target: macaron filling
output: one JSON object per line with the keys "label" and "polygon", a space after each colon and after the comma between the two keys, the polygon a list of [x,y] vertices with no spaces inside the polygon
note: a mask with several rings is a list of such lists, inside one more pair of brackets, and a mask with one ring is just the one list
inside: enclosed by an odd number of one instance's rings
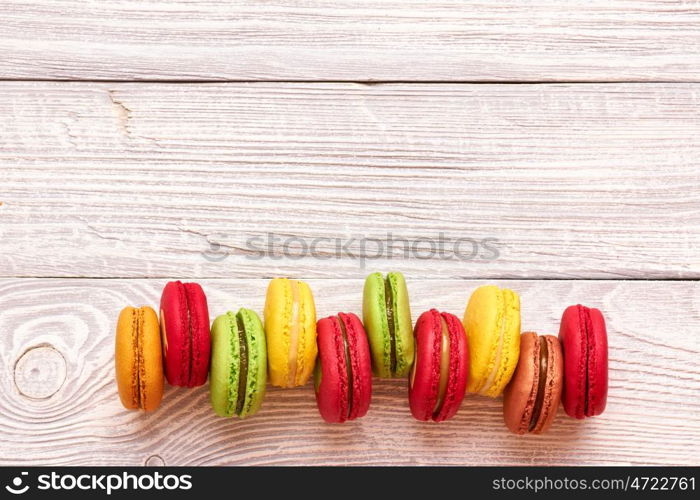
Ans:
{"label": "macaron filling", "polygon": [[240,310],[235,316],[232,312],[227,312],[229,332],[228,338],[230,353],[230,365],[228,369],[228,395],[225,415],[230,416],[235,414],[240,416],[244,408],[246,396],[246,388],[248,380],[249,361],[247,337],[244,319]]}
{"label": "macaron filling", "polygon": [[189,361],[188,365],[187,378],[188,382],[192,381],[193,354],[193,337],[192,318],[189,293],[187,289],[184,285],[180,285],[184,288],[186,303],[187,318],[188,332],[188,355]]}
{"label": "macaron filling", "polygon": [[316,393],[318,393],[320,388],[321,383],[323,378],[322,369],[322,361],[320,356],[319,356],[315,365],[313,374],[314,382],[314,388]]}
{"label": "macaron filling", "polygon": [[349,418],[352,411],[353,403],[353,375],[350,354],[347,332],[347,329],[342,317],[338,316],[339,326],[340,328],[344,351],[347,379],[347,393],[348,401],[346,418]]}
{"label": "macaron filling", "polygon": [[239,415],[242,413],[245,401],[248,372],[248,354],[247,337],[245,327],[245,323],[240,312],[236,316],[237,332],[238,334],[236,339],[239,343],[239,368],[237,399],[235,413]]}
{"label": "macaron filling", "polygon": [[396,340],[396,332],[395,319],[397,315],[397,311],[395,310],[396,302],[392,289],[389,275],[387,275],[384,280],[385,288],[385,301],[387,321],[390,341],[390,370],[393,375],[396,371],[397,365]]}
{"label": "macaron filling", "polygon": [[440,368],[440,375],[438,387],[438,395],[435,406],[433,410],[433,415],[437,416],[441,410],[445,399],[449,378],[450,348],[450,340],[448,326],[444,318],[441,316],[441,345]]}
{"label": "macaron filling", "polygon": [[133,380],[132,379],[133,391],[132,389],[134,407],[139,408],[143,408],[142,386],[142,370],[144,370],[142,337],[143,335],[143,312],[140,307],[139,309],[133,309],[132,316],[133,320],[132,331],[132,342],[134,350],[134,357]]}
{"label": "macaron filling", "polygon": [[295,385],[298,359],[298,349],[300,329],[300,296],[299,283],[293,279],[289,281],[292,293],[291,319],[290,322],[289,347],[288,377],[287,382],[290,387]]}
{"label": "macaron filling", "polygon": [[528,433],[534,430],[539,420],[543,406],[545,394],[548,366],[548,351],[547,340],[543,337],[539,337],[539,363],[538,367],[537,394],[532,414],[528,428]]}
{"label": "macaron filling", "polygon": [[589,408],[591,399],[591,380],[594,369],[593,349],[594,337],[592,334],[592,329],[590,311],[587,307],[578,304],[579,318],[579,322],[583,339],[582,348],[585,352],[583,357],[585,364],[585,373],[584,412],[584,416],[594,416],[593,408]]}
{"label": "macaron filling", "polygon": [[240,372],[237,365],[236,358],[236,354],[240,354],[240,345],[238,323],[238,318],[230,311],[226,313],[228,324],[228,346],[230,358],[230,364],[228,367],[228,389],[225,416],[232,416],[236,411],[238,404],[239,390],[239,383],[237,383],[237,377],[240,377]]}

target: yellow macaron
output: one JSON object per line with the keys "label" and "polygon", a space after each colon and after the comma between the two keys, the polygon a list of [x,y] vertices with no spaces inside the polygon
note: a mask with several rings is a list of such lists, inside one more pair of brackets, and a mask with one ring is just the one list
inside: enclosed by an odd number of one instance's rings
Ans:
{"label": "yellow macaron", "polygon": [[317,355],[316,330],[316,314],[314,300],[311,290],[307,284],[301,281],[282,278],[275,278],[269,283],[264,312],[264,327],[267,341],[269,382],[273,385],[280,387],[293,387],[303,385],[307,382],[313,372]]}
{"label": "yellow macaron", "polygon": [[502,289],[493,285],[478,287],[471,296],[466,309],[463,322],[469,342],[470,367],[467,391],[495,398],[500,395],[511,378],[519,359],[520,343],[520,300],[517,293],[508,289]]}

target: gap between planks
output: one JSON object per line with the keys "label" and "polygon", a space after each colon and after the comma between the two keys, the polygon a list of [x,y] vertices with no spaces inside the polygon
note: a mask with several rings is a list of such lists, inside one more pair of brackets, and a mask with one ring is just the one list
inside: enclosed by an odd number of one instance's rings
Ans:
{"label": "gap between planks", "polygon": [[[411,281],[472,281],[477,280],[507,282],[512,281],[577,281],[604,282],[608,281],[615,282],[693,282],[700,281],[698,278],[674,278],[670,277],[646,278],[602,278],[580,277],[575,278],[553,277],[499,277],[485,278],[481,276],[467,276],[441,277],[411,277]],[[87,275],[59,276],[43,276],[20,275],[3,277],[1,279],[37,279],[60,280],[159,280],[174,279],[173,275],[151,276],[91,276]],[[282,276],[277,274],[269,275],[249,276],[238,278],[219,276],[189,276],[175,279],[206,280],[210,281],[235,279],[254,280],[268,280]],[[357,280],[358,276],[319,277],[313,276],[313,280]],[[395,266],[396,271],[401,271],[401,266]],[[367,269],[366,274],[374,271]]]}
{"label": "gap between planks", "polygon": [[433,81],[419,80],[355,80],[321,79],[221,79],[140,79],[136,80],[122,79],[70,79],[48,78],[0,78],[0,82],[19,83],[74,83],[117,84],[181,84],[185,85],[202,84],[253,84],[257,83],[280,84],[353,84],[370,86],[387,85],[528,85],[548,85],[561,84],[584,85],[625,84],[677,84],[681,83],[698,84],[700,80],[650,80],[628,79],[588,80],[565,79],[515,80],[506,81],[485,79],[479,80],[437,80]]}

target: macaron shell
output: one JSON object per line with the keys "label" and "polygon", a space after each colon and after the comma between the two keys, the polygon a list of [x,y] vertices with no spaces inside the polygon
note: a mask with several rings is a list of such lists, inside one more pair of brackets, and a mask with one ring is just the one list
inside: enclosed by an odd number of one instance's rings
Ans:
{"label": "macaron shell", "polygon": [[187,309],[184,288],[180,282],[168,282],[163,289],[160,305],[160,316],[165,373],[168,383],[175,386],[186,386],[189,367],[189,344],[187,320]]}
{"label": "macaron shell", "polygon": [[469,370],[469,358],[467,337],[462,324],[455,315],[448,313],[441,314],[447,325],[450,338],[450,358],[449,379],[447,387],[447,392],[441,410],[433,419],[437,422],[443,421],[453,417],[457,412],[465,396]]}
{"label": "macaron shell", "polygon": [[292,297],[288,280],[276,278],[270,281],[268,286],[264,311],[264,324],[268,349],[268,371],[270,383],[275,386],[286,387],[288,383],[289,363],[289,323],[291,319]]}
{"label": "macaron shell", "polygon": [[578,306],[569,306],[564,311],[560,326],[559,338],[562,345],[565,360],[564,365],[564,387],[562,397],[562,404],[567,414],[574,418],[580,419],[584,418],[585,399],[587,343],[585,334],[581,329]]}
{"label": "macaron shell", "polygon": [[134,347],[137,342],[134,338],[136,330],[135,319],[136,309],[132,307],[126,307],[120,313],[116,328],[115,349],[115,372],[118,388],[119,395],[123,406],[128,409],[137,409],[140,405],[140,400],[138,396],[138,390],[136,372],[138,369],[138,353]]}
{"label": "macaron shell", "polygon": [[397,314],[395,318],[395,335],[396,357],[397,362],[396,367],[395,377],[403,377],[407,375],[412,367],[414,359],[415,353],[413,330],[408,292],[405,280],[402,274],[397,272],[391,272],[386,275],[395,298],[395,307]]}
{"label": "macaron shell", "polygon": [[353,395],[352,407],[348,419],[350,420],[362,417],[368,412],[371,401],[372,386],[371,358],[366,333],[359,317],[352,313],[339,313],[338,315],[345,324],[353,377],[352,383]]}
{"label": "macaron shell", "polygon": [[196,283],[184,283],[185,290],[187,297],[187,303],[189,308],[192,338],[191,375],[188,383],[188,387],[195,387],[200,386],[206,383],[208,377],[211,351],[210,324],[207,298],[201,286]]}
{"label": "macaron shell", "polygon": [[[232,313],[229,312],[216,317],[211,328],[212,351],[210,371],[210,401],[216,414],[223,417],[229,417],[233,415],[233,407],[232,398],[236,398],[238,385],[237,374],[237,357],[232,346],[232,337],[237,334],[237,327],[232,318]],[[232,375],[231,367],[236,367]],[[236,394],[231,394],[232,388]]]}
{"label": "macaron shell", "polygon": [[162,398],[164,382],[163,377],[162,354],[158,317],[153,309],[149,307],[136,308],[126,307],[120,313],[117,325],[115,348],[115,361],[117,384],[121,402],[125,408],[130,409],[142,408],[147,411],[155,410],[160,404]]}
{"label": "macaron shell", "polygon": [[512,433],[523,434],[527,433],[537,393],[537,384],[539,377],[539,336],[533,332],[524,332],[521,336],[519,362],[512,378],[504,392],[503,407],[505,424]]}
{"label": "macaron shell", "polygon": [[589,334],[589,380],[588,403],[588,411],[587,416],[596,416],[601,414],[605,409],[607,401],[608,385],[608,344],[607,331],[605,321],[601,311],[595,308],[589,308],[589,311],[592,330],[592,335]]}
{"label": "macaron shell", "polygon": [[338,318],[333,316],[319,320],[317,327],[319,355],[318,362],[320,366],[321,374],[320,383],[316,391],[317,402],[320,414],[325,421],[331,423],[342,423],[347,419],[348,411],[348,398],[349,382],[347,376],[347,370],[343,340]]}
{"label": "macaron shell", "polygon": [[368,336],[372,358],[372,365],[374,374],[379,377],[388,378],[392,376],[390,368],[390,336],[386,311],[385,290],[384,280],[381,273],[371,273],[366,279],[363,294],[363,320]]}
{"label": "macaron shell", "polygon": [[253,415],[260,409],[266,392],[267,374],[267,356],[266,339],[262,322],[257,314],[253,310],[241,308],[238,313],[242,320],[245,326],[248,357],[248,367],[246,383],[246,394],[243,408],[239,417],[244,418]]}
{"label": "macaron shell", "polygon": [[502,319],[499,304],[500,290],[495,285],[488,285],[477,288],[470,297],[464,316],[464,326],[469,339],[470,355],[470,373],[467,391],[475,393],[480,391],[492,369],[492,365],[499,343],[499,326]]}
{"label": "macaron shell", "polygon": [[305,385],[312,376],[318,352],[316,339],[317,335],[316,328],[316,313],[315,304],[312,292],[309,286],[304,282],[299,281],[300,302],[300,317],[301,329],[299,339],[297,362],[296,380],[295,382],[297,386]]}
{"label": "macaron shell", "polygon": [[[470,360],[470,369],[468,391],[492,397],[500,395],[509,381],[518,363],[520,347],[520,305],[519,296],[511,290],[501,289],[494,285],[486,285],[476,289],[471,296],[466,309],[463,323],[468,337]],[[490,380],[495,369],[495,376]]]}
{"label": "macaron shell", "polygon": [[270,281],[267,292],[264,314],[264,326],[268,351],[268,370],[270,383],[275,386],[284,387],[292,387],[305,384],[313,372],[315,360],[317,355],[315,306],[312,293],[307,284],[301,281],[297,282],[299,297],[299,333],[298,337],[296,374],[293,383],[289,384],[289,356],[293,300],[292,281],[285,278],[276,278]]}
{"label": "macaron shell", "polygon": [[162,359],[162,347],[161,343],[159,321],[156,313],[151,307],[142,307],[143,315],[142,336],[140,340],[142,345],[141,399],[141,408],[147,411],[152,411],[158,408],[162,399],[164,387],[164,381]]}
{"label": "macaron shell", "polygon": [[485,395],[491,397],[498,397],[502,393],[512,376],[519,359],[520,347],[521,320],[520,311],[520,299],[517,293],[508,289],[502,289],[504,304],[504,309],[505,323],[503,335],[503,344],[501,350],[501,355],[498,372],[490,388],[486,390]]}
{"label": "macaron shell", "polygon": [[438,388],[440,376],[441,345],[442,335],[442,325],[439,312],[433,309],[420,315],[415,325],[416,350],[414,370],[409,381],[409,403],[412,415],[418,420],[425,421],[431,420],[438,396]]}

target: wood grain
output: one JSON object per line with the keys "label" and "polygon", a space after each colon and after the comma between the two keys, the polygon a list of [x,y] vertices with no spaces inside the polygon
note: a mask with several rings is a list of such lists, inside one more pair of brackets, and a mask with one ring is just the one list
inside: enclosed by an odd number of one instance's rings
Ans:
{"label": "wood grain", "polygon": [[[368,268],[398,268],[419,277],[524,278],[696,278],[700,276],[700,84],[488,85],[222,84],[200,85],[48,83],[5,83],[0,85],[0,221],[0,277],[35,276],[136,277],[252,277],[287,275],[306,277],[362,277]],[[260,258],[270,232],[280,236],[272,255]],[[474,257],[471,242],[461,243],[461,261],[451,251],[460,237],[479,241]],[[316,254],[297,259],[302,245],[309,245],[321,237]],[[382,255],[376,242],[366,241],[363,253],[360,238],[381,238]],[[304,240],[290,242],[286,259],[282,246],[293,235]],[[480,243],[491,237],[498,256]],[[441,235],[446,240],[444,256],[437,253]],[[405,253],[407,239],[416,251]]]}
{"label": "wood grain", "polygon": [[92,80],[335,80],[368,81],[669,81],[698,81],[700,77],[700,4],[694,0],[574,0],[564,3],[554,0],[498,0],[443,0],[426,2],[419,0],[273,0],[263,1],[117,0],[94,2],[75,0],[4,0],[0,6],[0,78]]}
{"label": "wood grain", "polygon": [[[409,415],[405,381],[375,380],[373,402],[367,417],[346,425],[325,425],[318,414],[311,385],[293,390],[270,390],[259,414],[244,421],[217,418],[209,406],[207,387],[191,390],[168,388],[161,408],[152,414],[127,411],[119,403],[113,375],[113,330],[119,310],[126,305],[157,304],[165,280],[0,279],[0,354],[3,366],[8,367],[35,345],[53,349],[66,360],[65,380],[52,396],[34,399],[20,393],[6,369],[0,381],[0,464],[101,465],[159,463],[172,465],[257,464],[519,464],[581,465],[594,464],[697,464],[700,460],[700,447],[694,438],[700,431],[700,338],[696,329],[700,318],[700,286],[699,282],[582,281],[499,281],[522,294],[522,328],[556,334],[563,308],[577,301],[602,308],[607,318],[610,349],[610,390],[607,410],[602,416],[582,421],[572,420],[561,411],[548,435],[520,437],[508,433],[502,421],[501,401],[469,395],[455,419],[443,424],[419,423]],[[446,280],[408,280],[413,316],[433,306],[461,315],[471,291],[484,281]],[[261,312],[267,281],[262,279],[202,280],[213,316],[245,305]],[[320,317],[342,310],[360,312],[362,280],[310,279]],[[41,385],[54,383],[43,369],[20,375]]]}
{"label": "wood grain", "polygon": [[[660,0],[489,1],[481,0],[339,0],[150,1],[4,0],[0,8],[0,465],[215,465],[219,464],[392,465],[697,465],[700,461],[700,334],[700,265],[700,2]],[[362,279],[370,270],[402,269],[408,277],[414,315],[435,306],[461,315],[471,290],[493,278],[522,293],[523,328],[556,334],[563,307],[578,301],[602,308],[607,317],[610,340],[610,398],[605,414],[583,422],[570,420],[562,410],[549,435],[522,438],[509,434],[502,423],[501,401],[469,395],[454,421],[438,425],[415,422],[408,411],[405,381],[375,380],[373,406],[365,419],[338,427],[321,423],[311,387],[269,391],[261,413],[246,421],[218,419],[209,408],[207,387],[190,390],[168,388],[162,408],[150,415],[121,409],[113,377],[113,330],[119,310],[126,305],[157,304],[166,277],[191,278],[203,282],[213,315],[242,306],[262,310],[266,279],[277,274],[311,279],[320,317],[342,310],[360,311]],[[286,257],[279,241],[273,254],[258,260],[249,239],[271,235],[294,240]],[[473,257],[457,260],[450,251],[460,237],[480,242]],[[314,255],[298,259],[299,245],[323,239]],[[444,239],[447,255],[427,258],[429,245]],[[419,248],[406,256],[402,239]],[[472,252],[469,240],[462,240],[463,255]]]}

